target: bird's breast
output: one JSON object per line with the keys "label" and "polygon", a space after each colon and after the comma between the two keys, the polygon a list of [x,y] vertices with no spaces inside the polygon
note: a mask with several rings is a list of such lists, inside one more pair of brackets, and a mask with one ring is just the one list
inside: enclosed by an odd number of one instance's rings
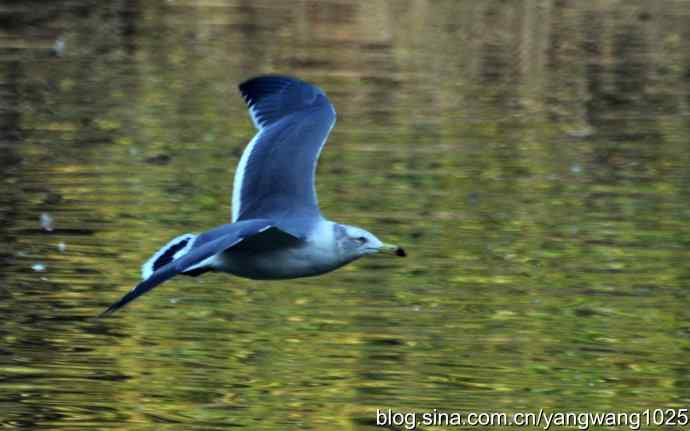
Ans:
{"label": "bird's breast", "polygon": [[215,270],[230,273],[237,276],[253,279],[286,279],[319,275],[333,270],[348,262],[341,262],[335,253],[306,244],[298,247],[288,247],[266,251],[228,250],[219,255]]}

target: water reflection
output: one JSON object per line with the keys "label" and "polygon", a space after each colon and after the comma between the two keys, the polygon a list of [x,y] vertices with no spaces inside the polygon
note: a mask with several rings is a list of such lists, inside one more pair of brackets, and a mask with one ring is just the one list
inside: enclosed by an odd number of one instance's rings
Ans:
{"label": "water reflection", "polygon": [[[10,429],[120,428],[125,429],[225,429],[233,425],[259,429],[373,429],[376,408],[416,411],[622,410],[688,406],[690,322],[687,304],[690,197],[688,10],[685,2],[636,3],[396,1],[392,2],[142,2],[129,0],[105,6],[85,2],[21,5],[0,10],[0,162],[4,192],[0,196],[0,309],[5,317],[0,325],[0,423]],[[218,276],[172,282],[112,320],[93,320],[93,316],[137,281],[139,264],[176,232],[208,227],[228,218],[232,170],[253,130],[234,85],[254,73],[287,72],[319,83],[332,98],[340,115],[319,169],[319,197],[325,213],[332,218],[366,226],[405,246],[413,257],[403,262],[370,259],[321,278],[269,283]],[[53,230],[41,227],[41,214],[52,216]],[[65,42],[60,56],[54,50],[58,40]]]}

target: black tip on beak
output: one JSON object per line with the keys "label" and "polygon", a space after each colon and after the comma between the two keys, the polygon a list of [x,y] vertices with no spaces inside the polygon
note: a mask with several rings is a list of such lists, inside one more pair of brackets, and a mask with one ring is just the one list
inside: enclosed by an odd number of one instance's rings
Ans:
{"label": "black tip on beak", "polygon": [[395,254],[400,257],[406,257],[406,253],[404,249],[402,247],[398,247],[395,251]]}

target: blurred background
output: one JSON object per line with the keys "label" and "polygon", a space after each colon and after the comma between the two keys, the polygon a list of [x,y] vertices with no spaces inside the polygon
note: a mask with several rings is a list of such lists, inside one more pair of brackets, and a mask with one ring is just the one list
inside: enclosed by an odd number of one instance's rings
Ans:
{"label": "blurred background", "polygon": [[[218,0],[2,1],[0,10],[0,429],[218,430],[239,427],[255,430],[374,430],[376,408],[403,411],[637,411],[648,408],[688,408],[690,396],[690,1],[648,1],[486,0],[294,1]],[[254,131],[236,84],[261,72],[291,74],[321,85],[336,106],[339,120],[321,157],[316,183],[323,212],[328,218],[361,226],[408,249],[409,259],[368,258],[319,278],[273,282],[251,281],[218,274],[172,280],[108,319],[92,318],[138,282],[140,264],[173,236],[228,222],[234,167]]]}

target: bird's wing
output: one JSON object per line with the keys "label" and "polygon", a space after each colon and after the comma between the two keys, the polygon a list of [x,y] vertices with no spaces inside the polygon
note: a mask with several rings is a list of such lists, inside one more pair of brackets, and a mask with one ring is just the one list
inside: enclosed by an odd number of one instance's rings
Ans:
{"label": "bird's wing", "polygon": [[248,220],[222,226],[199,236],[191,250],[186,254],[156,270],[153,274],[134,288],[102,313],[102,315],[111,313],[124,306],[138,297],[178,274],[204,264],[205,260],[227,249],[240,245],[243,241],[252,239],[259,236],[263,233],[272,233],[271,237],[275,239],[276,236],[294,238],[289,234],[278,229],[269,220],[261,219],[259,220]]}
{"label": "bird's wing", "polygon": [[[315,86],[293,78],[280,76],[261,76],[242,83],[239,88],[248,105],[251,117],[258,131],[245,150],[236,169],[232,201],[232,221],[260,218],[269,218],[278,222],[287,219],[305,219],[320,217],[316,194],[314,177],[319,154],[335,122],[335,109],[324,92]],[[297,236],[302,233],[293,231]]]}

